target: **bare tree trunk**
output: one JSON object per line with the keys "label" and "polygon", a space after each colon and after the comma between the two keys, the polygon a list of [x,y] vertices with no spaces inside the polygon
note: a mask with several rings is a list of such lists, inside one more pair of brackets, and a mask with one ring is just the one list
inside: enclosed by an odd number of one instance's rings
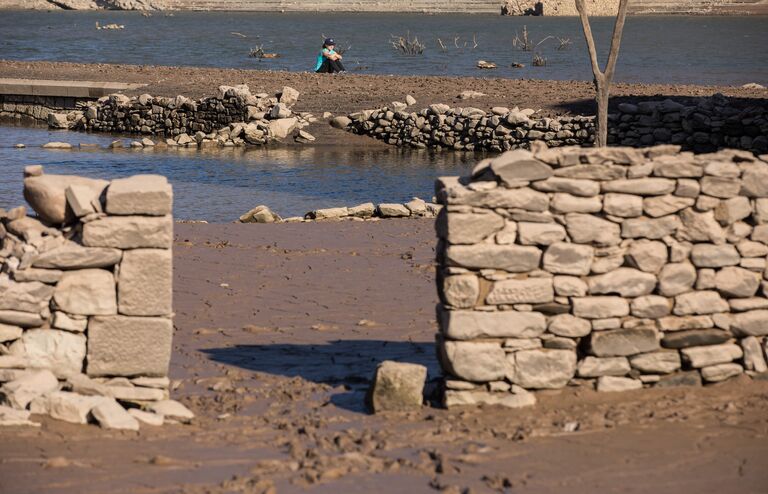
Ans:
{"label": "bare tree trunk", "polygon": [[580,17],[588,48],[596,92],[597,112],[595,135],[595,145],[600,148],[607,145],[607,129],[608,106],[610,88],[613,78],[626,16],[628,0],[620,0],[619,7],[614,27],[609,54],[605,69],[601,72],[593,36],[584,0],[575,0],[575,4]]}

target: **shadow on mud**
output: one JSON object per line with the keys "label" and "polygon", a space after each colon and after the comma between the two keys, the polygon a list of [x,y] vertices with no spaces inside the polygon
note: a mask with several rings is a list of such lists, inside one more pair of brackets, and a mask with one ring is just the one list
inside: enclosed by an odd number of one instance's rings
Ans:
{"label": "shadow on mud", "polygon": [[413,342],[374,340],[337,340],[322,344],[288,344],[242,345],[226,348],[216,348],[203,350],[213,361],[253,371],[287,377],[299,377],[309,381],[344,387],[345,391],[333,394],[330,401],[338,407],[357,412],[365,412],[365,393],[372,380],[377,365],[384,360],[421,364],[428,368],[428,381],[438,377],[440,373],[433,342]]}

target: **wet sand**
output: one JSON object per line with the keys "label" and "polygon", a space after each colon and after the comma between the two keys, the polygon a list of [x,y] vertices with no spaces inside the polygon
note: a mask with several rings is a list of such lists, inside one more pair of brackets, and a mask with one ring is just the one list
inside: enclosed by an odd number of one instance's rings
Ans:
{"label": "wet sand", "polygon": [[363,406],[364,392],[377,362],[388,359],[427,364],[431,380],[439,376],[434,355],[434,232],[430,220],[391,220],[387,221],[265,225],[223,225],[177,224],[175,248],[175,335],[171,374],[176,389],[172,394],[198,414],[192,423],[143,428],[139,433],[104,431],[95,426],[77,426],[39,417],[42,428],[0,428],[0,493],[134,493],[315,492],[319,493],[428,492],[546,492],[763,493],[768,482],[765,460],[768,450],[768,381],[751,381],[745,377],[714,386],[599,394],[587,388],[540,393],[538,406],[517,411],[492,407],[449,411],[433,406],[408,414],[368,415]]}

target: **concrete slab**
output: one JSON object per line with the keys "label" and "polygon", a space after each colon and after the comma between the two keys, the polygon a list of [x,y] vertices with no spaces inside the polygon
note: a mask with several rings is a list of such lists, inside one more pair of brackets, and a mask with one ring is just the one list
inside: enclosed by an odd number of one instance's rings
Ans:
{"label": "concrete slab", "polygon": [[0,95],[20,95],[89,98],[97,98],[111,94],[141,88],[147,84],[140,84],[108,82],[58,80],[44,80],[0,78]]}

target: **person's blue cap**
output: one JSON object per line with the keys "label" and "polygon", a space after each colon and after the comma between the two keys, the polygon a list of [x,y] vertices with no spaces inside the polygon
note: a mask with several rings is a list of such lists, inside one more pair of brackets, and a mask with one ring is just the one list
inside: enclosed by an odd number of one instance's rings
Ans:
{"label": "person's blue cap", "polygon": [[331,38],[326,38],[324,42],[325,45],[335,45],[335,41]]}

